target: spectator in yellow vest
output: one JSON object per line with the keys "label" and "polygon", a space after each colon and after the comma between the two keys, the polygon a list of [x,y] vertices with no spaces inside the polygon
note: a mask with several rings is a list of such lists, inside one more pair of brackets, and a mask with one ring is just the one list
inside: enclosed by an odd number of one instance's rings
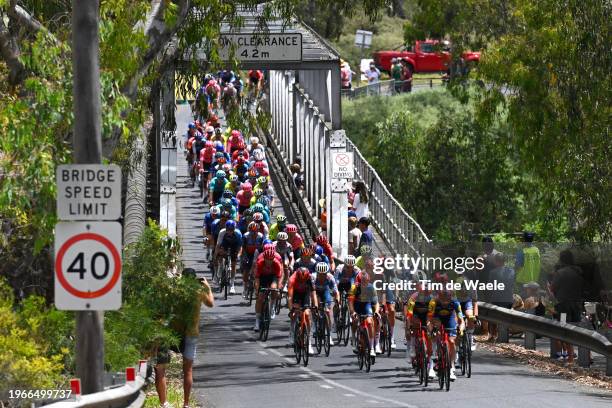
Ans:
{"label": "spectator in yellow vest", "polygon": [[541,263],[539,250],[533,243],[535,233],[526,231],[523,234],[523,239],[525,246],[517,252],[515,264],[516,278],[516,287],[518,290],[522,289],[524,284],[531,282],[539,282],[540,278]]}

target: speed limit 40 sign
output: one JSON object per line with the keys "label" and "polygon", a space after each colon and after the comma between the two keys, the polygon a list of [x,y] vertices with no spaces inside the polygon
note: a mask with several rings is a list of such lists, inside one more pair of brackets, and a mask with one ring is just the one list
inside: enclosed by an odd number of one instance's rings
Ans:
{"label": "speed limit 40 sign", "polygon": [[121,224],[117,222],[60,222],[56,224],[55,237],[55,306],[61,310],[115,310],[121,307],[121,253],[122,243]]}

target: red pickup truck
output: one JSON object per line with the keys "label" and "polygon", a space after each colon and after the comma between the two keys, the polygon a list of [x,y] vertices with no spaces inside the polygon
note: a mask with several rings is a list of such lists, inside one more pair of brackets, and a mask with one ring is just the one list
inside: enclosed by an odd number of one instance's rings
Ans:
{"label": "red pickup truck", "polygon": [[[402,49],[389,51],[378,51],[373,53],[374,62],[378,69],[390,73],[391,67],[391,58],[397,58],[406,60],[414,73],[425,72],[440,72],[447,71],[451,59],[451,55],[449,51],[448,43],[442,44],[436,40],[428,40],[424,41],[416,41],[414,45],[408,49],[402,46]],[[480,58],[480,52],[466,52],[462,54],[464,62],[478,62]]]}

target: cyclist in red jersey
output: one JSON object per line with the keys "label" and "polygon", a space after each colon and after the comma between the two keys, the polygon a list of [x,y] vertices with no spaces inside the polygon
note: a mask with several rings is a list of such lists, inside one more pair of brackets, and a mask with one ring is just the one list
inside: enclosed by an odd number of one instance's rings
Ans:
{"label": "cyclist in red jersey", "polygon": [[[290,311],[289,315],[293,323],[296,316],[294,309],[311,306],[314,307],[318,307],[318,300],[314,288],[314,284],[309,269],[305,267],[301,267],[289,278],[288,289],[288,298],[287,296],[288,307]],[[310,332],[311,322],[311,314],[308,308],[304,312],[306,323],[307,331]],[[290,343],[293,344],[294,338],[294,334],[291,330],[293,328],[293,324],[291,324],[290,328]],[[314,354],[310,342],[309,344],[309,354]]]}
{"label": "cyclist in red jersey", "polygon": [[[259,323],[261,316],[262,305],[264,298],[263,293],[259,293],[259,288],[268,288],[277,289],[282,284],[283,272],[283,267],[282,263],[277,257],[278,255],[273,248],[266,248],[256,262],[255,267],[255,293],[258,293],[255,307],[256,313],[256,319],[254,329],[254,331],[259,331]],[[276,293],[273,293],[272,298],[272,304],[274,304],[276,297]]]}
{"label": "cyclist in red jersey", "polygon": [[331,245],[328,240],[327,236],[323,234],[321,234],[316,237],[316,243],[324,249],[324,252],[327,257],[330,261],[330,268],[333,272],[335,270],[334,253]]}

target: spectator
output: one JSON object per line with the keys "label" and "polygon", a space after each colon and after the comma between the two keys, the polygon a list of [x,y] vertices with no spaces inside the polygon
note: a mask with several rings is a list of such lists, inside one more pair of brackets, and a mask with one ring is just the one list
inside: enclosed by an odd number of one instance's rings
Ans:
{"label": "spectator", "polygon": [[374,243],[374,239],[372,231],[369,229],[370,221],[368,217],[361,217],[358,222],[358,227],[361,232],[362,233],[360,237],[358,246],[357,251],[358,254],[361,254],[361,248],[366,245],[372,247],[373,247]]}
{"label": "spectator", "polygon": [[365,74],[369,84],[371,84],[379,82],[380,76],[381,74],[379,69],[375,66],[374,62],[371,62],[368,70],[367,70],[363,73]]}
{"label": "spectator", "polygon": [[349,233],[349,245],[348,243],[349,248],[348,253],[357,256],[361,255],[357,251],[362,233],[360,229],[357,226],[357,217],[348,217]]}
{"label": "spectator", "polygon": [[391,68],[391,76],[394,80],[394,89],[396,93],[400,93],[402,90],[402,66],[400,62],[399,62],[397,58],[392,58],[391,63],[392,63]]}
{"label": "spectator", "polygon": [[[554,316],[556,320],[562,320],[562,314],[565,314],[565,322],[570,323],[578,323],[581,319],[583,304],[583,294],[584,282],[581,268],[575,265],[573,255],[570,250],[563,250],[559,256],[559,262],[555,267],[550,286],[550,290],[556,299]],[[567,354],[568,363],[572,364],[575,358],[572,344],[556,341],[557,350],[561,350],[561,355],[558,357],[565,357],[565,351]]]}
{"label": "spectator", "polygon": [[[492,291],[487,295],[490,302],[497,306],[510,309],[514,303],[513,292],[515,277],[515,271],[511,268],[505,266],[505,258],[504,254],[500,252],[496,252],[493,256],[493,267],[489,273],[489,282],[493,282],[496,281],[504,284],[504,290]],[[496,341],[498,334],[498,328],[496,323],[489,323],[489,330],[490,334],[489,341]]]}
{"label": "spectator", "polygon": [[515,263],[516,279],[516,287],[517,291],[523,288],[523,285],[529,282],[539,282],[540,276],[540,253],[538,248],[533,243],[535,233],[526,231],[523,234],[524,247],[518,250]]}
{"label": "spectator", "polygon": [[294,183],[299,190],[304,190],[304,182],[300,164],[294,162],[290,167],[290,170],[292,174],[292,178]]}
{"label": "spectator", "polygon": [[340,60],[341,70],[341,88],[344,89],[351,89],[352,87],[352,77],[354,73],[353,72],[350,67],[349,63],[343,60]]}
{"label": "spectator", "polygon": [[540,285],[536,282],[530,282],[522,286],[526,297],[524,297],[523,301],[523,310],[525,313],[532,314],[538,316],[545,316],[545,308],[542,297],[540,293]]}
{"label": "spectator", "polygon": [[327,231],[327,216],[326,201],[323,197],[318,202],[322,212],[321,213],[319,217],[319,221],[321,230],[323,231]]}
{"label": "spectator", "polygon": [[[205,278],[200,278],[201,287],[194,302],[193,315],[189,316],[182,316],[180,319],[186,323],[173,322],[173,326],[182,338],[181,345],[179,349],[183,356],[183,365],[184,407],[188,407],[189,403],[191,388],[193,383],[192,370],[195,357],[199,332],[200,306],[202,303],[211,308],[214,303],[214,298],[210,287]],[[160,403],[163,408],[171,407],[167,400],[167,386],[165,374],[166,368],[170,360],[168,355],[162,355],[162,358],[158,358],[155,368],[156,375],[155,380],[156,389],[159,397]],[[196,271],[190,267],[183,270],[182,279],[196,279]]]}
{"label": "spectator", "polygon": [[352,205],[358,219],[365,218],[369,217],[368,200],[368,194],[367,189],[363,181],[354,181],[352,188],[355,193]]}
{"label": "spectator", "polygon": [[401,73],[402,85],[402,92],[411,92],[412,88],[413,72],[412,68],[407,61],[401,59],[401,65],[402,69]]}

